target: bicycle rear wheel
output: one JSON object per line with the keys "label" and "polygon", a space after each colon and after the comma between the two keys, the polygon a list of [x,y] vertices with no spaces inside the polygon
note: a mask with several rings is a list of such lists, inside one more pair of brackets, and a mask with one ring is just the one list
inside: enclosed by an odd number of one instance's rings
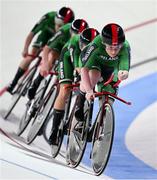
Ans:
{"label": "bicycle rear wheel", "polygon": [[84,117],[85,121],[83,122],[82,129],[80,133],[75,130],[76,126],[77,126],[78,122],[75,118],[74,114],[76,106],[75,105],[73,111],[72,115],[73,114],[71,122],[71,127],[68,138],[67,143],[67,151],[66,158],[67,164],[68,164],[74,168],[75,168],[79,165],[81,161],[86,147],[87,141],[87,136],[89,129],[89,125],[88,116],[89,112],[88,110],[88,106],[86,103],[84,110]]}
{"label": "bicycle rear wheel", "polygon": [[58,144],[56,145],[51,145],[51,154],[54,159],[58,154],[60,150],[62,143],[64,135],[63,130],[64,122],[61,122],[58,132],[57,136],[58,140]]}
{"label": "bicycle rear wheel", "polygon": [[34,75],[36,71],[36,68],[33,68],[26,77],[25,75],[24,77],[20,82],[17,87],[14,94],[13,93],[13,98],[11,103],[4,117],[4,119],[7,119],[10,114],[20,99],[20,98],[26,94],[27,90],[31,83]]}
{"label": "bicycle rear wheel", "polygon": [[94,171],[97,176],[102,174],[104,170],[107,165],[112,147],[114,132],[114,114],[112,106],[109,104],[105,104],[104,111],[103,113],[102,110],[102,106],[98,114],[96,119],[96,123],[94,132],[93,137],[92,151],[91,154],[92,166]]}
{"label": "bicycle rear wheel", "polygon": [[51,111],[57,95],[58,91],[57,87],[55,85],[48,93],[41,103],[36,115],[35,116],[30,129],[27,136],[27,144],[28,144],[32,143],[34,139],[35,139],[38,134],[38,133],[43,126]]}
{"label": "bicycle rear wheel", "polygon": [[39,88],[39,89],[36,94],[35,97],[35,99],[31,101],[31,100],[28,101],[26,105],[26,109],[21,119],[19,124],[19,128],[17,134],[19,136],[23,133],[26,128],[31,120],[35,115],[39,106],[40,102],[42,99],[42,95],[44,91],[45,85],[46,82],[43,80],[40,85]]}

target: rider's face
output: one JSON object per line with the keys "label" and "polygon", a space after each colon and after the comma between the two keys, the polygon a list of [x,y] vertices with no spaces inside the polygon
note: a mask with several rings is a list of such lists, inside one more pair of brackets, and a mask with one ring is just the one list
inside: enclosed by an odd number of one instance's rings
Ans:
{"label": "rider's face", "polygon": [[123,45],[124,44],[116,45],[118,46],[106,45],[108,44],[104,45],[107,47],[105,47],[106,51],[110,57],[114,57],[118,54],[121,49]]}

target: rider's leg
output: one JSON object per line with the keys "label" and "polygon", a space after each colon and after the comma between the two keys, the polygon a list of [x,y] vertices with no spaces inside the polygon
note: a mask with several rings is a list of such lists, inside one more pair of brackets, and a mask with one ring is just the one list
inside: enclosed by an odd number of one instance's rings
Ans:
{"label": "rider's leg", "polygon": [[77,100],[76,108],[75,112],[75,116],[78,121],[83,121],[84,119],[84,111],[83,111],[85,99],[85,93],[80,90],[79,93]]}
{"label": "rider's leg", "polygon": [[39,73],[35,80],[34,80],[32,85],[30,87],[28,91],[28,97],[30,100],[34,98],[36,91],[38,88],[40,84],[40,82],[45,78]]}
{"label": "rider's leg", "polygon": [[[39,71],[39,73],[31,86],[28,91],[28,97],[30,100],[34,98],[36,92],[41,82],[44,78],[40,73]],[[52,50],[53,51],[49,53],[48,56],[48,62],[49,70],[51,70],[56,59],[58,59],[59,55],[58,53]]]}
{"label": "rider's leg", "polygon": [[[21,62],[18,68],[17,72],[14,77],[12,81],[8,87],[7,91],[11,93],[16,85],[18,81],[22,76],[28,68],[30,64],[34,58],[30,56],[26,56]],[[39,48],[37,48],[33,47],[31,51],[31,55],[36,56],[39,52],[40,51]]]}
{"label": "rider's leg", "polygon": [[55,102],[54,106],[53,117],[52,132],[50,137],[49,138],[49,144],[57,144],[56,141],[56,140],[58,129],[62,119],[63,119],[64,114],[65,110],[65,107],[66,101],[70,94],[70,90],[64,88],[65,84],[60,84],[60,90]]}
{"label": "rider's leg", "polygon": [[[80,92],[78,96],[79,96],[78,99],[76,108],[75,115],[78,121],[83,121],[84,117],[82,116],[84,115],[83,111],[85,99],[85,94],[84,83],[86,83],[81,81],[80,86]],[[89,71],[90,82],[92,86],[92,88],[94,88],[101,76],[100,72],[97,70],[94,69]]]}
{"label": "rider's leg", "polygon": [[[60,82],[60,90],[57,98],[56,99],[54,106],[54,113],[52,129],[52,133],[49,140],[50,143],[55,144],[56,140],[57,132],[58,132],[58,128],[62,119],[63,119],[65,109],[65,105],[68,97],[69,97],[70,93],[71,90],[67,88],[64,87],[73,82],[73,65],[71,62],[70,56],[69,52],[65,49],[61,52],[60,59],[59,70],[60,78],[59,76]],[[55,112],[57,111],[60,111],[59,115]]]}

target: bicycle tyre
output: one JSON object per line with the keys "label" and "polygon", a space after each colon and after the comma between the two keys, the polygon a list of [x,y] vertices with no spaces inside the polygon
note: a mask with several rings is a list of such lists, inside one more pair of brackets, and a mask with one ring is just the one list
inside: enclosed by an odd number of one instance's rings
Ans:
{"label": "bicycle tyre", "polygon": [[[28,113],[29,110],[32,103],[29,99],[26,105],[26,109],[21,119],[19,124],[19,128],[17,134],[19,136],[23,133],[26,128],[31,120],[35,115],[37,111],[37,107],[33,107],[36,106],[37,106],[41,100],[42,97],[41,97],[44,90],[45,85],[45,81],[42,81],[39,87],[39,90],[36,92],[35,97],[33,102],[33,106],[31,108],[31,113]],[[28,105],[29,104],[31,105]]]}
{"label": "bicycle tyre", "polygon": [[26,109],[20,121],[19,126],[17,133],[18,136],[20,136],[24,131],[28,125],[32,118],[28,113],[28,111],[29,107],[26,107]]}
{"label": "bicycle tyre", "polygon": [[70,165],[69,156],[69,137],[72,124],[72,120],[75,112],[75,108],[74,108],[76,105],[76,100],[72,109],[72,111],[69,118],[69,125],[67,129],[67,134],[68,138],[67,139],[66,152],[66,157],[65,155],[67,165]]}
{"label": "bicycle tyre", "polygon": [[38,133],[44,124],[44,123],[49,115],[55,101],[58,91],[57,87],[55,86],[54,86],[49,93],[48,96],[45,97],[41,103],[39,108],[33,120],[31,127],[29,131],[26,139],[27,143],[27,144],[31,144],[34,140],[37,137]]}
{"label": "bicycle tyre", "polygon": [[[89,124],[88,120],[89,112],[88,105],[85,105],[84,112],[84,120],[85,118],[84,124],[84,128],[82,136],[83,138],[81,143],[80,139],[77,137],[78,136],[74,134],[73,130],[77,122],[77,120],[75,119],[74,112],[73,114],[72,120],[71,127],[67,142],[67,149],[66,160],[69,165],[73,168],[76,168],[80,163],[83,157],[86,147],[87,143],[87,139],[88,131],[90,129],[87,128]],[[76,104],[74,107],[73,113],[74,111],[75,113]],[[81,151],[76,151],[79,149]],[[85,129],[86,127],[86,131]]]}
{"label": "bicycle tyre", "polygon": [[[107,165],[110,155],[112,147],[114,134],[114,125],[115,127],[114,112],[112,107],[110,104],[106,103],[104,108],[105,110],[105,112],[102,117],[103,123],[103,127],[99,124],[100,122],[102,106],[98,114],[96,119],[96,123],[93,136],[92,145],[91,159],[92,163],[92,167],[96,176],[97,175],[98,176],[102,174]],[[98,138],[97,137],[97,133],[99,133]],[[103,132],[101,135],[100,131]],[[103,129],[100,129],[101,128]]]}
{"label": "bicycle tyre", "polygon": [[7,119],[10,114],[20,99],[31,83],[31,82],[36,71],[36,68],[35,68],[31,70],[28,75],[24,77],[21,81],[21,83],[19,83],[17,88],[15,94],[13,94],[13,99],[8,109],[6,115],[5,113],[4,119]]}
{"label": "bicycle tyre", "polygon": [[60,124],[60,128],[58,132],[58,133],[57,137],[58,135],[58,141],[59,141],[58,145],[51,145],[51,154],[54,159],[59,153],[62,143],[64,135],[63,130],[64,123],[62,122],[61,126]]}

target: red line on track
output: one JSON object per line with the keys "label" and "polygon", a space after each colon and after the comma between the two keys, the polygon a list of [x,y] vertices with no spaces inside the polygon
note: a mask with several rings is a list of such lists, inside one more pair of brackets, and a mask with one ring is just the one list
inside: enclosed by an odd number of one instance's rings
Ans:
{"label": "red line on track", "polygon": [[157,22],[157,18],[156,18],[149,20],[135,25],[129,27],[123,30],[126,32],[134,29],[135,29],[145,26],[149,24],[156,23]]}

